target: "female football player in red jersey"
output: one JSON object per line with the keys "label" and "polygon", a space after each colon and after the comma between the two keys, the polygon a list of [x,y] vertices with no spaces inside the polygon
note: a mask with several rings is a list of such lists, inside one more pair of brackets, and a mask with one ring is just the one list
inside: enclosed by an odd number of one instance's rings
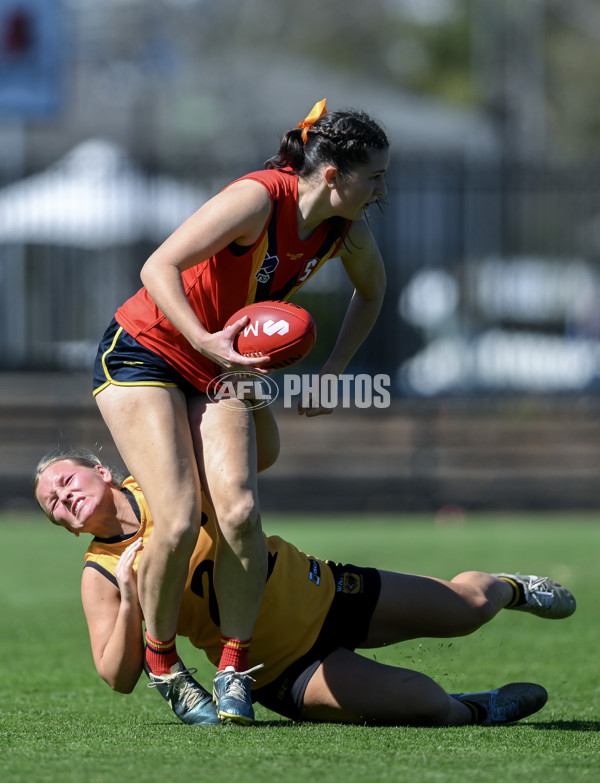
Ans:
{"label": "female football player in red jersey", "polygon": [[[358,648],[376,648],[420,637],[451,637],[469,634],[494,617],[502,608],[517,609],[549,619],[566,618],[575,611],[575,600],[567,589],[547,578],[471,571],[458,574],[451,581],[342,564],[310,557],[276,535],[265,539],[269,562],[266,584],[254,631],[254,641],[249,658],[253,677],[243,680],[248,697],[284,716],[297,720],[423,725],[502,724],[526,717],[542,708],[548,696],[542,685],[514,682],[486,692],[450,694],[424,673],[379,663],[354,652]],[[144,642],[136,576],[141,551],[147,546],[153,527],[150,511],[138,484],[131,477],[122,482],[94,457],[72,454],[41,460],[35,479],[35,498],[52,521],[75,534],[88,533],[94,537],[85,555],[81,589],[96,671],[115,691],[132,692],[144,667]],[[214,593],[214,565],[219,533],[210,503],[205,503],[201,529],[190,561],[177,628],[216,665],[221,657],[219,608]],[[172,683],[151,676],[150,686],[157,687],[180,720],[194,725],[216,725],[221,721],[211,695],[193,680],[188,670],[179,669],[178,690],[186,692],[186,699],[174,698]],[[259,451],[259,467],[265,467],[270,458]]]}
{"label": "female football player in red jersey", "polygon": [[248,174],[224,189],[187,220],[147,260],[141,272],[143,288],[119,308],[100,344],[94,372],[94,396],[128,470],[135,475],[152,511],[156,531],[142,554],[139,572],[140,598],[146,622],[146,665],[151,674],[176,689],[181,667],[175,644],[175,627],[189,562],[201,524],[201,487],[208,493],[218,520],[220,535],[214,582],[221,618],[223,650],[214,685],[221,715],[239,722],[252,721],[252,705],[241,697],[250,641],[267,573],[267,552],[262,534],[256,477],[256,437],[252,407],[240,400],[206,404],[202,417],[202,444],[194,448],[188,413],[188,399],[206,391],[208,383],[225,370],[265,372],[260,366],[268,359],[244,358],[232,348],[232,339],[246,321],[242,319],[224,331],[226,320],[244,305],[269,299],[288,300],[330,257],[339,256],[355,289],[335,347],[321,372],[340,375],[369,332],[379,312],[385,287],[383,262],[364,216],[370,206],[385,198],[384,176],[389,163],[389,142],[382,128],[361,111],[327,111],[322,100],[304,121],[283,136],[279,152],[262,171]]}

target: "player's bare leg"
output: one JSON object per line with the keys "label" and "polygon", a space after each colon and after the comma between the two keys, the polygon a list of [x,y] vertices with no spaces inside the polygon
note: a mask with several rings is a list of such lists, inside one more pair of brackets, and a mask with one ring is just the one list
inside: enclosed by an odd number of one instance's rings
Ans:
{"label": "player's bare leg", "polygon": [[301,718],[305,720],[330,722],[431,725],[461,725],[473,722],[472,712],[467,706],[452,698],[436,683],[425,675],[411,670],[384,665],[340,647],[326,658],[311,679],[305,693]]}
{"label": "player's bare leg", "polygon": [[363,657],[346,649],[339,648],[326,658],[312,677],[306,689],[300,718],[315,721],[405,725],[454,726],[477,723],[484,725],[504,724],[527,717],[543,707],[548,698],[544,687],[531,683],[511,683],[487,692],[456,695],[448,694],[436,683],[424,674],[409,670],[385,665]]}
{"label": "player's bare leg", "polygon": [[195,437],[197,455],[203,485],[212,503],[222,536],[218,551],[218,565],[215,575],[215,588],[218,596],[222,632],[227,636],[235,635],[239,638],[248,638],[252,633],[266,578],[266,550],[262,533],[256,478],[257,470],[257,450],[254,418],[248,404],[238,400],[203,401],[199,398],[190,405],[190,420],[192,428],[200,430],[200,442]]}
{"label": "player's bare leg", "polygon": [[461,573],[449,581],[428,577],[381,571],[381,590],[378,602],[372,617],[367,638],[361,646],[367,648],[377,647],[423,636],[436,637],[451,637],[469,634],[490,620],[513,599],[513,588],[505,581],[485,572],[473,571]]}
{"label": "player's bare leg", "polygon": [[180,606],[187,577],[189,559],[196,543],[201,521],[201,500],[200,481],[189,427],[186,398],[178,389],[161,387],[121,387],[109,386],[96,396],[96,400],[125,464],[142,489],[153,517],[154,532],[141,554],[138,575],[138,587],[148,633],[157,640],[169,639],[175,634]]}
{"label": "player's bare leg", "polygon": [[186,398],[178,389],[157,387],[119,387],[109,386],[96,396],[97,403],[126,465],[141,487],[153,516],[154,531],[140,556],[138,572],[138,590],[146,624],[145,667],[152,685],[160,692],[183,722],[199,725],[215,725],[220,722],[210,695],[193,679],[179,658],[175,643],[176,625],[189,567],[189,560],[197,541],[201,519],[201,497],[199,476],[189,427]]}
{"label": "player's bare leg", "polygon": [[240,400],[223,399],[217,402],[206,401],[203,407],[196,402],[190,410],[190,419],[193,430],[200,433],[200,439],[195,438],[197,457],[203,484],[211,500],[220,530],[214,576],[214,582],[219,608],[224,648],[215,682],[215,697],[221,717],[249,723],[253,718],[248,679],[243,677],[229,680],[231,671],[242,672],[247,668],[247,653],[265,584],[267,571],[267,552],[262,530],[257,488],[257,451],[254,419],[249,405]]}
{"label": "player's bare leg", "polygon": [[279,455],[280,447],[280,442],[278,426],[272,412],[271,408],[266,406],[261,408],[253,407],[252,412],[256,436],[257,456],[257,472],[259,473],[267,469],[275,463]]}
{"label": "player's bare leg", "polygon": [[[303,717],[310,720],[360,721],[401,724],[458,725],[473,722],[473,712],[468,706],[452,698],[436,683],[424,674],[381,664],[346,650],[337,650],[324,661],[311,680],[305,695]],[[367,648],[377,647],[424,636],[457,636],[471,632],[490,619],[511,600],[511,587],[490,575],[479,572],[468,572],[458,575],[452,582],[426,577],[381,571],[381,593],[371,621],[367,638],[361,646]]]}

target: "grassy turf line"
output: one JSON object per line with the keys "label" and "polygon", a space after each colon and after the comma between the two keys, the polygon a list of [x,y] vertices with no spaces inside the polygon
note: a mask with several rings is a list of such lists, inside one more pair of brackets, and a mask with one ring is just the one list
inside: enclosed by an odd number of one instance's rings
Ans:
{"label": "grassy turf line", "polygon": [[[497,729],[471,727],[432,729],[294,725],[258,707],[258,726],[202,729],[178,724],[159,697],[140,683],[131,697],[115,694],[95,675],[79,595],[82,554],[87,544],[37,518],[13,516],[0,518],[0,777],[5,781],[116,781],[132,778],[163,780],[295,781],[316,778],[320,781],[495,781],[518,775],[555,781],[595,780],[600,761],[600,668],[598,664],[598,561],[600,529],[595,520],[581,516],[527,517],[467,516],[465,524],[435,524],[431,517],[275,518],[265,520],[266,532],[277,532],[313,554],[338,560],[446,577],[469,568],[547,573],[569,585],[578,599],[578,614],[564,622],[550,622],[515,612],[505,612],[474,636],[455,640],[422,640],[373,652],[377,660],[426,671],[449,690],[486,688],[514,680],[535,680],[546,686],[551,696],[545,709],[524,723]],[[201,678],[207,683],[213,672],[202,656],[182,643],[182,654],[189,665],[199,665]]]}

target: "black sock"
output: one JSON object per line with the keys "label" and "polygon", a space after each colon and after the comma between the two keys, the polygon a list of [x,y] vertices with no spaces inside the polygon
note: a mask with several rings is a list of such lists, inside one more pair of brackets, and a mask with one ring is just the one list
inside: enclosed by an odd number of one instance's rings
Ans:
{"label": "black sock", "polygon": [[486,719],[488,715],[488,712],[485,707],[474,702],[469,701],[460,699],[461,703],[468,707],[472,714],[473,718],[473,724],[477,725],[483,723]]}
{"label": "black sock", "polygon": [[505,608],[511,608],[518,605],[525,603],[525,597],[522,585],[512,579],[508,577],[499,577],[507,582],[513,589],[513,596],[511,600]]}

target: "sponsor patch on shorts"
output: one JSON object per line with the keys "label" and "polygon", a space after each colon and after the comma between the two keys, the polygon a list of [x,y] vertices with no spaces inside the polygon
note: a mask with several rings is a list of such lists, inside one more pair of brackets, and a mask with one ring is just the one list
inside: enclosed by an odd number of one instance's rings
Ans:
{"label": "sponsor patch on shorts", "polygon": [[346,594],[362,594],[364,589],[362,575],[350,572],[344,572],[339,577],[336,583],[336,592]]}

